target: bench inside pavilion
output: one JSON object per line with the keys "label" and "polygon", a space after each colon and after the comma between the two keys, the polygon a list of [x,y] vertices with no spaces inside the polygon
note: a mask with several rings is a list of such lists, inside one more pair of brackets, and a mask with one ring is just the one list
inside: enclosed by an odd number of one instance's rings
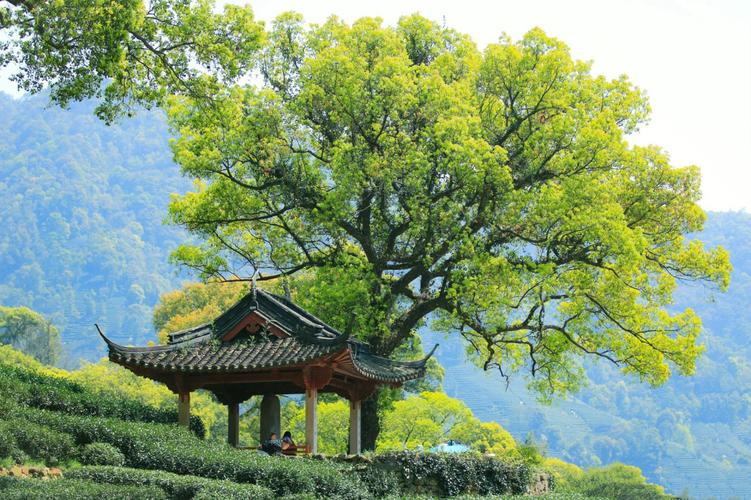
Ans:
{"label": "bench inside pavilion", "polygon": [[317,401],[319,393],[336,393],[350,401],[349,438],[349,454],[359,454],[361,450],[361,402],[372,394],[380,384],[399,388],[404,382],[424,376],[427,361],[435,349],[423,359],[415,361],[396,361],[373,354],[367,344],[343,334],[285,298],[254,287],[252,291],[211,323],[169,334],[167,344],[147,347],[125,347],[112,341],[99,331],[108,347],[110,360],[137,374],[163,383],[178,396],[178,420],[181,425],[188,427],[190,416],[190,393],[198,389],[210,390],[228,409],[228,443],[239,446],[239,404],[254,396],[262,396],[260,431],[261,443],[273,432],[280,436],[280,415],[279,394],[305,394],[305,434],[307,453],[317,453]]}

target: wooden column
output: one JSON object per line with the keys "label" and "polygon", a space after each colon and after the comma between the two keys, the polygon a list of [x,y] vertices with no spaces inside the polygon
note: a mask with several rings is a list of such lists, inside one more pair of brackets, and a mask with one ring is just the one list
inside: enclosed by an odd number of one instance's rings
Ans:
{"label": "wooden column", "polygon": [[349,430],[349,455],[359,455],[361,452],[361,401],[357,400],[350,400],[350,407]]}
{"label": "wooden column", "polygon": [[317,413],[317,402],[318,388],[313,387],[306,390],[305,405],[306,427],[306,441],[310,453],[313,454],[317,453],[318,418]]}
{"label": "wooden column", "polygon": [[303,378],[306,389],[305,398],[306,424],[306,443],[311,454],[317,453],[318,418],[317,413],[317,401],[318,391],[324,388],[331,380],[333,372],[330,366],[309,366],[304,368],[303,373]]}
{"label": "wooden column", "polygon": [[187,429],[189,428],[190,416],[190,392],[181,392],[178,396],[178,424],[183,427]]}
{"label": "wooden column", "polygon": [[228,443],[234,447],[239,447],[239,403],[231,403],[227,405],[228,411]]}

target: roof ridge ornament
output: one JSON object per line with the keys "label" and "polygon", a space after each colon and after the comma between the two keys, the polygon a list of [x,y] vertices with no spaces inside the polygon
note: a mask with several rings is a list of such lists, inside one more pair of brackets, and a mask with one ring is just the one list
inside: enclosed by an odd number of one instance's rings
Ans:
{"label": "roof ridge ornament", "polygon": [[257,309],[258,307],[257,296],[257,276],[259,273],[258,269],[255,269],[255,270],[252,277],[252,291],[251,289],[252,297],[252,302],[251,309]]}
{"label": "roof ridge ornament", "polygon": [[[314,343],[321,345],[332,346],[343,345],[349,341],[355,323],[356,315],[353,313],[348,321],[345,331],[341,334],[333,338],[314,338]],[[318,331],[320,332],[324,332],[324,327],[319,324]]]}

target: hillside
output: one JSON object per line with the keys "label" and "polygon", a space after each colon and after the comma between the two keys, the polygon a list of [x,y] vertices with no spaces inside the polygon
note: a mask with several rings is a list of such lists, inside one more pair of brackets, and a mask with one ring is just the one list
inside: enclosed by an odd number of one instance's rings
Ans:
{"label": "hillside", "polygon": [[70,366],[77,364],[79,358],[96,359],[104,352],[92,324],[96,320],[116,337],[128,342],[143,343],[151,336],[151,311],[159,295],[179,285],[180,279],[167,261],[168,252],[184,237],[178,229],[162,225],[170,193],[184,190],[187,185],[171,160],[165,123],[157,113],[146,113],[108,128],[92,114],[93,104],[77,104],[67,111],[47,106],[46,96],[35,96],[16,101],[0,92],[0,114],[3,118],[4,132],[0,136],[0,221],[4,230],[0,233],[0,304],[7,306],[26,306],[42,313],[60,327]]}
{"label": "hillside", "polygon": [[[188,185],[171,161],[164,122],[157,113],[144,113],[117,126],[105,127],[91,114],[91,104],[75,105],[69,112],[47,107],[43,96],[16,101],[0,94],[0,111],[8,128],[0,138],[0,194],[2,198],[0,248],[0,306],[28,306],[50,317],[61,330],[69,365],[76,365],[79,358],[97,360],[105,351],[91,324],[97,320],[116,341],[141,345],[154,338],[150,314],[160,293],[176,288],[183,279],[168,262],[168,254],[184,236],[180,230],[162,224],[170,193],[184,191]],[[686,488],[694,496],[751,497],[751,422],[749,409],[751,389],[751,348],[748,341],[751,326],[751,214],[711,214],[702,238],[711,244],[724,244],[731,252],[735,269],[730,292],[713,297],[702,289],[682,288],[677,306],[691,304],[704,319],[707,350],[693,378],[675,379],[657,391],[626,380],[605,364],[591,367],[594,385],[575,398],[546,407],[539,405],[517,380],[507,390],[497,374],[485,374],[465,362],[460,342],[440,338],[439,360],[446,366],[445,388],[449,395],[464,399],[482,421],[496,420],[522,441],[529,432],[547,445],[548,454],[587,466],[619,460],[642,468],[651,481],[666,485],[676,495]]]}

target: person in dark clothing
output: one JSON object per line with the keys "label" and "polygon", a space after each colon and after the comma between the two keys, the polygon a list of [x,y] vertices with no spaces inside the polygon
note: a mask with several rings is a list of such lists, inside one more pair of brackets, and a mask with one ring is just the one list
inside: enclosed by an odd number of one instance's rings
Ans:
{"label": "person in dark clothing", "polygon": [[260,449],[270,455],[275,455],[282,452],[282,442],[278,438],[277,434],[272,432],[268,440],[264,441]]}
{"label": "person in dark clothing", "polygon": [[296,455],[297,451],[297,447],[293,440],[291,436],[291,431],[286,431],[283,436],[281,443],[281,450],[283,454],[288,455]]}

